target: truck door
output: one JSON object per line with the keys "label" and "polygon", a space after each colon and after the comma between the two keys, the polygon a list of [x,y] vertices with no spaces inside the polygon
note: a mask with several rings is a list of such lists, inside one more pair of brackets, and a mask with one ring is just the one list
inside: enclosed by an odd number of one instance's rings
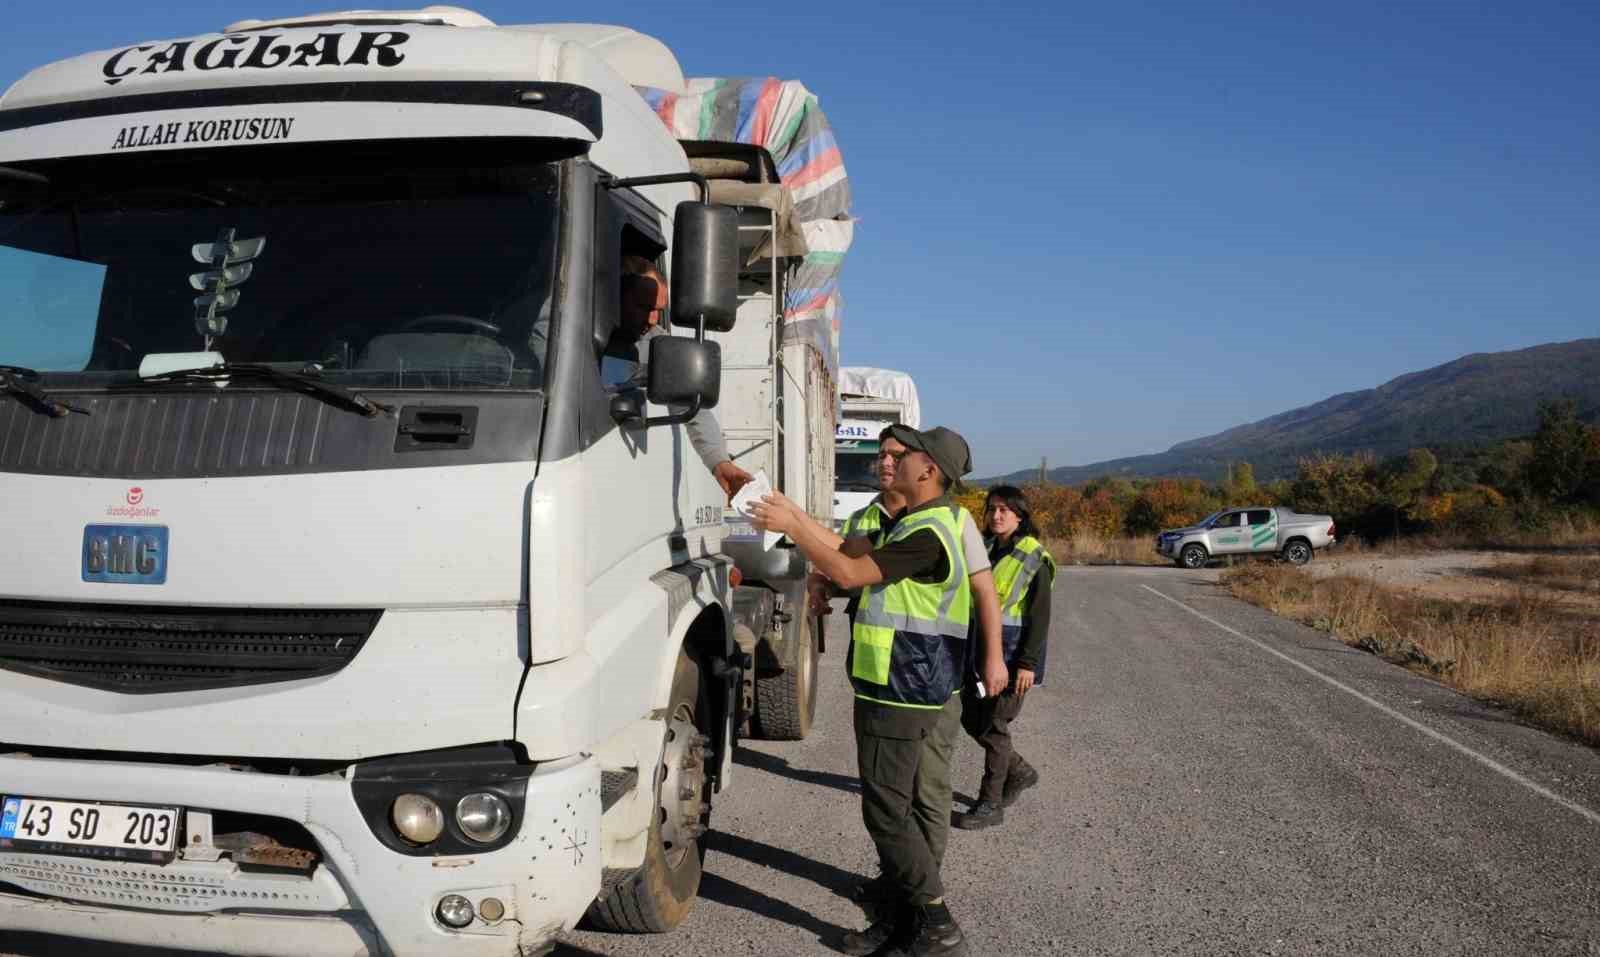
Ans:
{"label": "truck door", "polygon": [[1250,550],[1255,553],[1271,553],[1276,551],[1278,546],[1278,526],[1275,509],[1251,509],[1246,514],[1247,531],[1250,537]]}
{"label": "truck door", "polygon": [[1213,524],[1209,536],[1211,543],[1211,553],[1217,555],[1242,553],[1249,551],[1249,540],[1246,529],[1243,524],[1245,513],[1241,511],[1223,513]]}
{"label": "truck door", "polygon": [[[643,552],[651,557],[644,565],[653,571],[684,559],[679,536],[692,536],[707,520],[686,504],[686,495],[711,479],[680,426],[648,428],[612,423],[608,413],[609,397],[621,391],[643,391],[634,377],[646,355],[619,331],[602,355],[596,355],[585,413],[595,437],[583,453],[585,512],[596,523],[585,531],[582,547],[587,581],[592,590],[621,563]],[[665,272],[663,229],[654,210],[631,190],[597,190],[594,241],[594,314],[619,315],[623,256],[636,256],[656,263]],[[591,596],[590,616],[603,615],[625,596],[622,592]],[[662,415],[670,410],[647,404],[646,415]],[[713,518],[720,525],[719,507]]]}

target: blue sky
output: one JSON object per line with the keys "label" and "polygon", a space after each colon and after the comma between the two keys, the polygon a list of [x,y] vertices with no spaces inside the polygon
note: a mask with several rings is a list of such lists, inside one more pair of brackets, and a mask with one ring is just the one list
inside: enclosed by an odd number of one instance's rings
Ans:
{"label": "blue sky", "polygon": [[[1600,328],[1600,55],[1600,6],[1592,4],[980,4],[829,3],[752,5],[480,0],[473,8],[502,23],[565,20],[625,23],[666,40],[690,75],[776,75],[804,80],[834,122],[854,185],[857,240],[845,268],[844,362],[904,369],[919,379],[927,423],[955,426],[970,439],[980,475],[1038,464],[1080,464],[1154,450],[1467,354],[1595,335]],[[15,0],[0,40],[0,83],[62,55],[217,29],[236,18],[296,15],[336,3],[169,0],[161,6],[94,0],[62,5]]]}

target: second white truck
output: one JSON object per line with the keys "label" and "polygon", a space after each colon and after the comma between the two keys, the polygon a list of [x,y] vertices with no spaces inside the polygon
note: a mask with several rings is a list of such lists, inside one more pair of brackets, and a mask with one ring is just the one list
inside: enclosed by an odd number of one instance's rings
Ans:
{"label": "second white truck", "polygon": [[877,461],[879,435],[888,425],[903,424],[913,428],[920,428],[920,405],[915,383],[907,373],[868,367],[844,367],[840,375],[840,416],[835,435],[835,482],[833,498],[833,517],[836,527],[865,505],[879,492]]}

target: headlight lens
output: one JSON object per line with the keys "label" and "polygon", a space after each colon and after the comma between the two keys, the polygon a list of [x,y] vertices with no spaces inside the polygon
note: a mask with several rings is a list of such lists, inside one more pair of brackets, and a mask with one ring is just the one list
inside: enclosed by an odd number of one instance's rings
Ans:
{"label": "headlight lens", "polygon": [[433,842],[443,833],[444,819],[442,810],[434,800],[424,795],[409,793],[397,797],[391,808],[391,820],[397,833],[408,842],[419,845],[425,845]]}
{"label": "headlight lens", "polygon": [[511,823],[511,810],[507,802],[497,795],[485,792],[467,794],[457,804],[455,814],[457,822],[464,834],[471,839],[480,843],[491,843],[504,835]]}

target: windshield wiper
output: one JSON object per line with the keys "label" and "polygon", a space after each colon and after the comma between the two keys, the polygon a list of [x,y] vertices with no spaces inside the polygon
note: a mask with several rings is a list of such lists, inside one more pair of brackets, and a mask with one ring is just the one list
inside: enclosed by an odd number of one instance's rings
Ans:
{"label": "windshield wiper", "polygon": [[289,372],[265,365],[244,363],[224,363],[214,366],[175,371],[143,378],[146,383],[161,383],[236,379],[263,382],[320,399],[338,407],[369,417],[392,412],[392,407],[366,398],[358,393],[314,378],[308,375]]}
{"label": "windshield wiper", "polygon": [[12,167],[0,166],[0,180],[5,180],[37,186],[47,186],[51,183],[48,178],[40,174]]}
{"label": "windshield wiper", "polygon": [[59,418],[72,413],[90,415],[89,410],[56,399],[36,384],[40,375],[37,371],[23,367],[8,365],[0,365],[0,392],[14,396],[37,412]]}

